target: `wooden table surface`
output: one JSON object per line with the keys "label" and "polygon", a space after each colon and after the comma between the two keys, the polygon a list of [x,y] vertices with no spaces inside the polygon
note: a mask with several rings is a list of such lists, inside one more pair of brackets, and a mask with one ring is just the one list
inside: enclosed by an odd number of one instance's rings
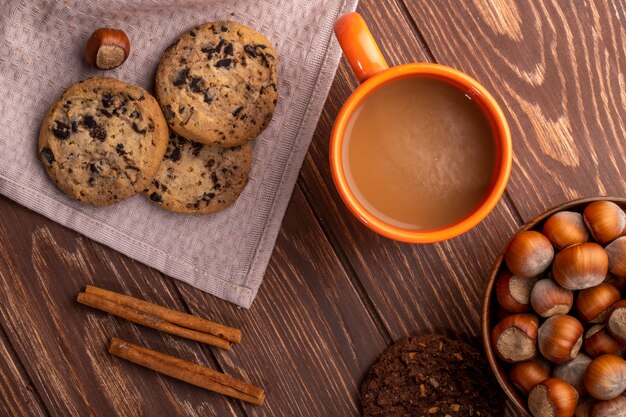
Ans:
{"label": "wooden table surface", "polygon": [[[495,95],[509,120],[514,144],[514,164],[508,189],[494,211],[479,226],[459,238],[433,245],[409,245],[386,240],[369,231],[350,215],[333,187],[328,164],[329,132],[339,108],[357,84],[344,59],[340,65],[290,203],[261,290],[251,309],[243,310],[168,277],[46,219],[5,198],[0,198],[0,415],[5,416],[325,416],[359,416],[358,389],[365,372],[385,346],[406,335],[424,332],[440,332],[479,345],[479,314],[486,277],[497,254],[520,225],[546,209],[576,197],[602,195],[625,196],[626,60],[626,5],[624,1],[497,0],[362,0],[359,8],[391,64],[424,61],[444,63],[473,75]],[[244,329],[244,344],[225,352],[135,325],[77,304],[74,299],[86,282],[127,293]],[[110,356],[104,348],[112,335],[218,369],[266,388],[266,405],[251,406],[196,388]],[[507,416],[519,415],[509,409]]]}

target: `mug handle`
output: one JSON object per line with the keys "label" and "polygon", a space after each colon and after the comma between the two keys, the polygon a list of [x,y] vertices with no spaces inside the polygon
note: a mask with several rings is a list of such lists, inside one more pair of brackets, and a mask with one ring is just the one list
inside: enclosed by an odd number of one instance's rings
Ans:
{"label": "mug handle", "polygon": [[375,74],[389,68],[387,63],[365,22],[360,14],[353,12],[344,15],[338,18],[334,26],[335,34],[343,51],[349,62],[351,67],[359,82],[362,83]]}

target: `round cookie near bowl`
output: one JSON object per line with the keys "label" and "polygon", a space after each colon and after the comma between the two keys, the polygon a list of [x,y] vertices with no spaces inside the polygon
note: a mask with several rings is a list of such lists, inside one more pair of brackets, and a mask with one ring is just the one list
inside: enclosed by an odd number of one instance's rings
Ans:
{"label": "round cookie near bowl", "polygon": [[[504,261],[504,254],[508,245],[508,241],[497,258],[488,278],[484,295],[481,319],[482,338],[487,358],[496,378],[507,396],[524,415],[531,417],[526,400],[513,385],[509,379],[508,372],[510,364],[506,364],[497,357],[492,346],[491,339],[492,328],[498,323],[496,316],[498,304],[496,297],[496,280],[499,274],[506,265]],[[626,211],[626,198],[614,197],[594,197],[574,200],[557,206],[535,217],[517,230],[511,239],[522,231],[533,230],[541,231],[544,222],[555,213],[563,211],[571,211],[582,213],[587,205],[595,201],[611,201]]]}

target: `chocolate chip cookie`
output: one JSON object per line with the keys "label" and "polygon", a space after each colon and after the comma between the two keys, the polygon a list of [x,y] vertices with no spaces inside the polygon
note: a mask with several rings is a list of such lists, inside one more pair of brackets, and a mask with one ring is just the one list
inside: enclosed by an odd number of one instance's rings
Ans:
{"label": "chocolate chip cookie", "polygon": [[39,156],[50,177],[64,193],[80,201],[99,206],[109,205],[130,197],[146,188],[154,176],[166,150],[168,135],[167,125],[155,99],[143,89],[111,78],[94,77],[77,83],[69,87],[47,113],[41,126],[38,147]]}
{"label": "chocolate chip cookie", "polygon": [[442,336],[429,335],[412,337],[400,341],[385,350],[370,370],[362,386],[361,397],[364,417],[384,417],[427,416],[431,417],[464,416],[499,417],[503,415],[504,400],[500,389],[491,372],[488,364],[479,351],[462,342],[450,340]]}
{"label": "chocolate chip cookie", "polygon": [[229,147],[240,145],[258,136],[270,122],[277,102],[276,54],[270,42],[262,35],[239,23],[224,21],[193,27],[167,48],[160,62],[156,76],[156,95],[170,127],[181,136],[198,142]]}
{"label": "chocolate chip cookie", "polygon": [[237,147],[225,148],[220,146],[203,144],[185,139],[171,131],[170,137],[165,156],[155,177],[145,193],[152,202],[168,210],[180,213],[197,214],[206,214],[223,210],[232,204],[242,192],[247,182],[252,163],[252,155],[250,145],[246,143]]}

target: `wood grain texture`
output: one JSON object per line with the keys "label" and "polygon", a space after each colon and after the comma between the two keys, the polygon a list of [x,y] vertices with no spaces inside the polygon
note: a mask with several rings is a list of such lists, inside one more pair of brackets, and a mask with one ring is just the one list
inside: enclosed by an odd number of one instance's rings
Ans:
{"label": "wood grain texture", "polygon": [[626,94],[625,90],[626,56],[623,46],[626,35],[626,6],[624,2],[587,1],[583,2],[537,1],[495,1],[477,0],[465,2],[429,0],[417,2],[405,1],[407,9],[418,24],[437,61],[458,68],[471,74],[487,87],[501,103],[511,126],[514,148],[514,163],[509,189],[510,196],[524,218],[529,219],[546,209],[574,198],[601,195],[620,196],[626,194],[626,140]]}
{"label": "wood grain texture", "polygon": [[[328,140],[334,119],[342,104],[357,84],[346,61],[343,59],[326,104],[301,174],[301,184],[322,226],[340,255],[350,264],[353,277],[364,290],[368,301],[379,316],[390,339],[395,340],[409,334],[436,332],[460,338],[480,348],[480,311],[485,281],[497,255],[521,222],[506,195],[484,222],[468,233],[450,241],[432,245],[410,245],[391,241],[380,237],[358,222],[343,205],[333,185],[328,165]],[[402,5],[390,2],[383,6],[377,2],[364,0],[359,8],[390,64],[396,64],[430,60],[430,51],[419,39],[419,31],[412,31]],[[516,415],[512,408],[508,407],[510,416]],[[385,17],[379,16],[382,7]],[[408,38],[407,44],[401,41]]]}
{"label": "wood grain texture", "polygon": [[181,382],[172,380],[110,356],[105,350],[110,336],[117,336],[199,363],[215,366],[197,344],[143,328],[78,304],[74,301],[77,293],[88,283],[136,295],[173,308],[181,308],[175,288],[158,273],[18,206],[4,198],[0,198],[0,210],[3,214],[0,224],[0,286],[5,289],[0,293],[0,319],[22,363],[47,409],[51,415],[94,416],[124,415],[129,416],[157,415],[164,410],[171,410],[172,415],[201,415],[240,416],[236,407],[219,396],[200,389],[191,389]]}
{"label": "wood grain texture", "polygon": [[176,283],[193,314],[217,313],[220,321],[241,323],[243,332],[242,344],[232,346],[233,355],[214,351],[226,374],[233,369],[246,370],[240,377],[266,389],[266,400],[262,407],[244,406],[247,416],[359,416],[358,390],[362,376],[385,346],[386,342],[344,269],[313,217],[311,211],[300,190],[296,188],[286,215],[264,280],[263,287],[250,310],[244,310],[225,303],[182,283]]}
{"label": "wood grain texture", "polygon": [[4,332],[0,328],[0,408],[2,415],[15,416],[48,416],[47,411],[35,389],[30,383],[29,378],[19,359],[10,345],[9,341]]}
{"label": "wood grain texture", "polygon": [[[18,292],[6,294],[8,309],[0,311],[0,317],[17,329],[28,325],[32,331],[25,335],[16,330],[12,333],[23,358],[37,356],[37,360],[26,366],[52,415],[150,415],[157,410],[168,410],[168,415],[259,415],[276,416],[309,415],[359,415],[357,391],[361,378],[386,343],[377,326],[316,222],[301,193],[297,188],[287,214],[263,288],[251,311],[240,309],[181,283],[166,279],[148,268],[53,224],[5,199],[0,199],[0,209],[6,213],[0,226],[1,236],[8,236],[7,224],[29,223],[21,235],[32,239],[17,239],[21,244],[2,239],[1,256],[32,252],[36,284],[30,296]],[[154,301],[171,308],[184,309],[177,301],[179,291],[193,313],[244,329],[243,343],[226,352],[215,352],[209,348],[142,328],[74,303],[74,297],[86,282]],[[243,405],[108,356],[104,351],[109,336],[117,336],[199,363],[207,363],[206,357],[215,354],[220,364],[209,361],[209,366],[263,387],[267,392],[266,404],[261,407]],[[18,260],[9,259],[0,265],[2,284],[9,288],[25,287],[30,261],[27,255]],[[9,315],[9,310],[21,304],[26,306],[19,320]],[[46,345],[46,340],[64,340],[64,346]],[[50,330],[47,317],[58,323]],[[99,279],[82,278],[96,275]]]}

